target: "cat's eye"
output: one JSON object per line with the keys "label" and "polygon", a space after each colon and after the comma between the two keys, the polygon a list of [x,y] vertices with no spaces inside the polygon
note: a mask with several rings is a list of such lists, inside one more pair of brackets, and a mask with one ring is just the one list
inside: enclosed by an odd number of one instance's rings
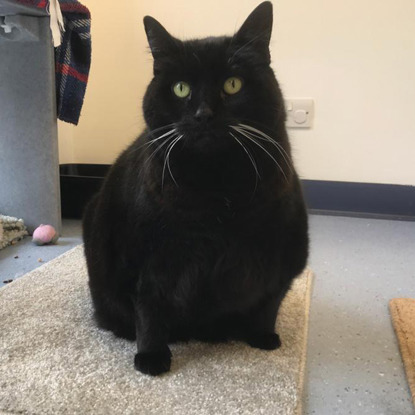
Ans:
{"label": "cat's eye", "polygon": [[243,84],[241,79],[237,77],[229,77],[225,82],[223,88],[226,94],[232,95],[238,93],[241,89]]}
{"label": "cat's eye", "polygon": [[176,96],[180,98],[184,98],[188,97],[191,91],[190,85],[185,82],[181,81],[173,85],[173,91]]}

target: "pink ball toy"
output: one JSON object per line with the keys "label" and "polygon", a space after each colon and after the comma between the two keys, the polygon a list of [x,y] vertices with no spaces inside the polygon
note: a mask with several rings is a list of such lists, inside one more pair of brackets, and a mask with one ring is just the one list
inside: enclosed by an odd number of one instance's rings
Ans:
{"label": "pink ball toy", "polygon": [[32,240],[36,245],[54,244],[58,240],[59,236],[57,232],[55,230],[53,226],[49,225],[44,225],[42,224],[34,230]]}

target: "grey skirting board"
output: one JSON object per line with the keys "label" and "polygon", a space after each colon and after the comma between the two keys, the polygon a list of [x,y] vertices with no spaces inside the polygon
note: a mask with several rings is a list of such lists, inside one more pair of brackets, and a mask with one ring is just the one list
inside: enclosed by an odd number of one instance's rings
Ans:
{"label": "grey skirting board", "polygon": [[403,185],[349,182],[310,180],[302,180],[304,192],[308,207],[311,212],[325,214],[343,214],[348,216],[365,217],[374,217],[407,220],[415,220],[415,186]]}

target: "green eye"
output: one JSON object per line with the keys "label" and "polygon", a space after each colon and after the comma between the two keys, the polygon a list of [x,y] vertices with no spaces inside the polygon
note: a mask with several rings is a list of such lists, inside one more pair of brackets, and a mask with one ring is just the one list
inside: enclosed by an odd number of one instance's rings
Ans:
{"label": "green eye", "polygon": [[236,77],[230,77],[225,81],[224,86],[224,90],[227,94],[231,95],[235,94],[241,90],[242,86],[242,81],[240,78]]}
{"label": "green eye", "polygon": [[173,91],[176,96],[180,98],[185,98],[190,95],[191,90],[190,85],[185,82],[181,81],[173,85]]}

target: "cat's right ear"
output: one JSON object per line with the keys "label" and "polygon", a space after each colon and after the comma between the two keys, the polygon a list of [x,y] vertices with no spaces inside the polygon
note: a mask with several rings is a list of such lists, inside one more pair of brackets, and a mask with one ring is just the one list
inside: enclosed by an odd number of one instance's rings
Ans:
{"label": "cat's right ear", "polygon": [[174,55],[175,51],[177,48],[177,40],[169,34],[165,28],[155,19],[150,16],[144,16],[144,24],[147,37],[154,60],[168,56]]}

